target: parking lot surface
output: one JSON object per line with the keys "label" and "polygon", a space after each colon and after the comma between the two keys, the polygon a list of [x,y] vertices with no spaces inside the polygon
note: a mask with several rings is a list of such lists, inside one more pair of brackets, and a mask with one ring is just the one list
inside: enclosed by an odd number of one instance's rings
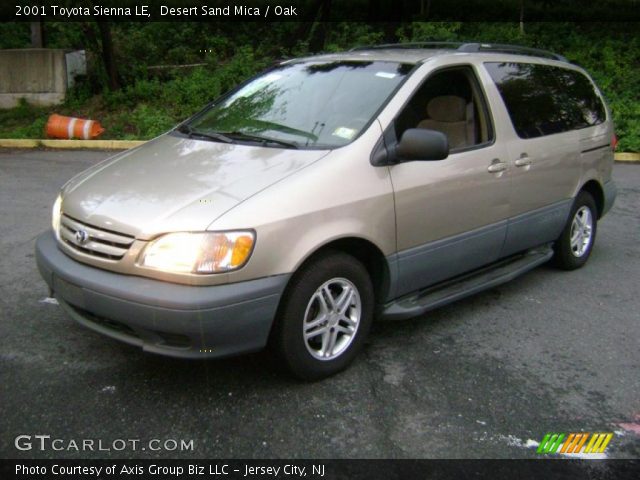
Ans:
{"label": "parking lot surface", "polygon": [[[224,360],[186,361],[155,356],[99,335],[76,324],[51,300],[35,266],[34,239],[50,225],[50,208],[60,187],[74,174],[110,155],[102,151],[4,151],[0,151],[0,399],[1,422],[0,455],[5,458],[226,458],[535,458],[537,444],[547,432],[615,432],[605,455],[610,458],[639,458],[640,450],[640,165],[615,164],[614,176],[620,191],[616,205],[599,225],[597,242],[589,263],[581,270],[565,273],[544,265],[517,280],[408,321],[375,324],[363,354],[342,374],[317,383],[300,383],[283,372],[268,352]],[[51,435],[61,452],[33,440],[31,449],[17,450],[14,439],[20,435]],[[68,445],[88,439],[102,442],[102,449],[79,451]],[[139,440],[136,449],[115,450],[116,440]],[[180,449],[181,439],[194,448]]]}

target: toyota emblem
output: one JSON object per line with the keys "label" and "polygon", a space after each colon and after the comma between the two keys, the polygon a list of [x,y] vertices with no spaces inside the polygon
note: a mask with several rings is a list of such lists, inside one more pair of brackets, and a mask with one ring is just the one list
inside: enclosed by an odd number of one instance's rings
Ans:
{"label": "toyota emblem", "polygon": [[87,242],[89,238],[89,234],[84,230],[79,230],[75,232],[75,239],[77,244],[82,245],[86,243]]}

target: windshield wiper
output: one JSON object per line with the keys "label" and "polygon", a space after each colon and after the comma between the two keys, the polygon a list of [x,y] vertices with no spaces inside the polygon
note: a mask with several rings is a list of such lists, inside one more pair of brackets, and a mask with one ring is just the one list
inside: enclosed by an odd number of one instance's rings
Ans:
{"label": "windshield wiper", "polygon": [[294,149],[298,149],[299,145],[295,143],[263,136],[253,134],[249,134],[239,131],[234,131],[230,132],[226,132],[220,133],[230,139],[236,138],[242,140],[246,140],[258,142],[266,144],[267,143],[277,144],[289,148]]}
{"label": "windshield wiper", "polygon": [[251,122],[263,130],[271,130],[280,131],[289,134],[294,135],[301,136],[305,138],[314,142],[318,140],[318,136],[312,132],[309,132],[273,122],[255,119],[252,119]]}
{"label": "windshield wiper", "polygon": [[218,132],[206,132],[198,131],[194,129],[189,124],[184,124],[177,129],[179,132],[187,134],[190,139],[194,137],[212,140],[219,141],[226,143],[233,143],[233,139],[232,139],[225,135]]}

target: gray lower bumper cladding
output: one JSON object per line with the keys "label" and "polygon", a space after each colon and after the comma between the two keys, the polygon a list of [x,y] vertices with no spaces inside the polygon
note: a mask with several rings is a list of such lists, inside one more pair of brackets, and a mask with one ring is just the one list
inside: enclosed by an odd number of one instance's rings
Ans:
{"label": "gray lower bumper cladding", "polygon": [[184,358],[220,357],[262,349],[266,344],[279,301],[290,275],[278,275],[240,283],[216,286],[195,286],[179,285],[146,278],[124,275],[95,268],[78,262],[65,255],[58,247],[53,233],[49,231],[41,235],[36,241],[36,258],[40,273],[62,306],[76,321],[95,331],[155,353]]}

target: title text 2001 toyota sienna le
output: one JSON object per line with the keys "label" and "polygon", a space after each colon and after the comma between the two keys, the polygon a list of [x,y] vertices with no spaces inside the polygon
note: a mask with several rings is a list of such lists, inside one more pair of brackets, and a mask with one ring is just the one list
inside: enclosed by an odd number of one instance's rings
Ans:
{"label": "title text 2001 toyota sienna le", "polygon": [[53,229],[37,239],[38,269],[63,308],[82,325],[150,352],[180,357],[217,357],[261,349],[270,341],[293,372],[306,379],[322,378],[346,367],[362,347],[373,318],[404,319],[510,279],[551,259],[564,269],[575,269],[586,263],[594,243],[597,222],[614,204],[615,189],[611,176],[615,139],[610,115],[596,86],[583,70],[555,54],[518,47],[477,44],[446,46],[426,44],[381,46],[286,61],[244,83],[174,129],[136,149],[120,153],[71,179],[62,189],[53,209]]}

